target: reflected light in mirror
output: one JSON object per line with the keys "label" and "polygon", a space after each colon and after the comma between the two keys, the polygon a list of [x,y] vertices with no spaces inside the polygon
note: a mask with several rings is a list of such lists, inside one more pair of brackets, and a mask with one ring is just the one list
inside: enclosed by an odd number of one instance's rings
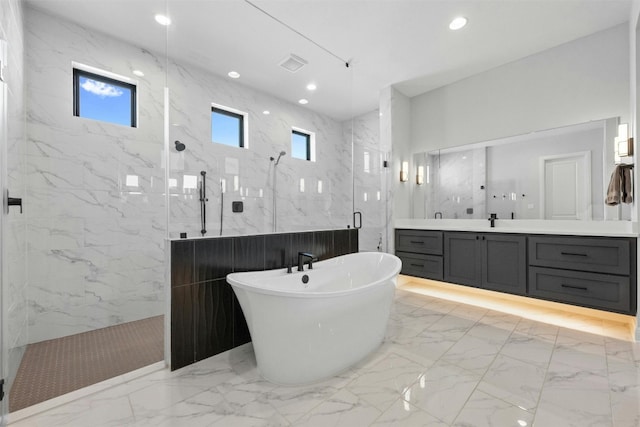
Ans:
{"label": "reflected light in mirror", "polygon": [[154,18],[159,25],[167,26],[171,24],[171,19],[168,17],[164,15],[160,14],[156,14]]}
{"label": "reflected light in mirror", "polygon": [[310,102],[306,99],[303,98],[298,101],[298,102],[303,105],[309,104],[307,103]]}
{"label": "reflected light in mirror", "polygon": [[237,79],[241,76],[240,75],[238,72],[234,71],[230,71],[228,74],[229,77],[235,79]]}
{"label": "reflected light in mirror", "polygon": [[197,177],[192,175],[184,175],[183,178],[183,189],[193,189],[197,188]]}
{"label": "reflected light in mirror", "polygon": [[617,157],[625,157],[633,155],[633,139],[628,137],[628,124],[624,123],[618,125],[618,132],[617,136],[614,140],[615,146],[615,153]]}
{"label": "reflected light in mirror", "polygon": [[136,175],[127,175],[126,178],[126,186],[134,187],[138,187],[138,176]]}
{"label": "reflected light in mirror", "polygon": [[450,30],[458,30],[466,26],[467,22],[468,22],[466,18],[464,17],[457,17],[453,19],[449,25]]}
{"label": "reflected light in mirror", "polygon": [[306,87],[307,90],[311,91],[315,91],[317,88],[316,84],[314,83],[309,83]]}
{"label": "reflected light in mirror", "polygon": [[421,185],[424,184],[424,166],[418,166],[417,170],[416,179],[416,183],[417,185]]}
{"label": "reflected light in mirror", "polygon": [[409,168],[408,163],[407,161],[403,161],[401,164],[400,176],[400,180],[401,182],[405,182],[408,181],[408,170]]}

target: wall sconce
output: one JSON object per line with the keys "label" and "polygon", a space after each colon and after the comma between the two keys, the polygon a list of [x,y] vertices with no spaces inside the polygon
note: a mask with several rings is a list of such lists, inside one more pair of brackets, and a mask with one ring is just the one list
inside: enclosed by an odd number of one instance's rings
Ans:
{"label": "wall sconce", "polygon": [[615,149],[615,153],[617,157],[627,157],[633,155],[633,138],[628,138],[628,124],[619,124],[618,129],[618,136],[614,139]]}
{"label": "wall sconce", "polygon": [[417,170],[416,179],[416,184],[419,185],[423,185],[424,183],[424,166],[418,166]]}
{"label": "wall sconce", "polygon": [[407,161],[403,161],[401,164],[400,176],[400,180],[401,182],[405,182],[408,181],[408,170],[409,168],[408,163]]}

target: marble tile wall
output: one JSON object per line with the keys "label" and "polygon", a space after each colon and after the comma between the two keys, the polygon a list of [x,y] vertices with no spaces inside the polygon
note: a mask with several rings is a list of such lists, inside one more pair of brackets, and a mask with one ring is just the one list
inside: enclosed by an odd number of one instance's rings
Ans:
{"label": "marble tile wall", "polygon": [[[164,136],[162,115],[165,78],[162,57],[27,7],[26,22],[27,135],[25,215],[27,222],[29,342],[36,342],[161,314],[164,310],[164,254],[165,222],[164,172],[161,166]],[[72,61],[129,77],[133,68],[144,70],[145,76],[138,79],[138,128],[131,128],[72,116]],[[138,186],[127,186],[127,178],[130,174],[138,177]]]}
{"label": "marble tile wall", "polygon": [[464,219],[475,219],[484,218],[486,214],[486,191],[481,188],[486,185],[486,148],[481,148],[473,149],[442,154],[434,157],[430,155],[433,184],[429,187],[430,195],[427,199],[427,218],[434,218],[435,212],[441,212],[443,218]]}
{"label": "marble tile wall", "polygon": [[[207,189],[207,236],[252,234],[273,231],[274,187],[274,173],[276,186],[277,231],[284,231],[344,227],[351,222],[351,185],[344,185],[351,180],[351,148],[350,139],[345,140],[343,129],[346,124],[208,72],[194,66],[171,62],[169,72],[171,107],[170,141],[179,140],[187,146],[185,151],[170,150],[171,178],[176,185],[171,188],[170,209],[170,237],[179,237],[179,232],[187,232],[189,237],[200,236],[200,205],[196,189],[184,187],[185,176],[200,177],[200,171],[206,171]],[[239,110],[248,114],[248,148],[231,147],[211,142],[211,103]],[[316,140],[316,162],[291,158],[291,134],[292,126],[314,132]],[[232,201],[243,201],[244,213],[232,213],[231,206]],[[276,157],[281,150],[287,152],[276,167],[269,157]],[[270,110],[270,115],[263,115],[263,110]]]}
{"label": "marble tile wall", "polygon": [[[11,197],[23,197],[25,193],[25,101],[24,58],[25,46],[23,26],[23,3],[19,0],[0,1],[0,39],[7,41],[7,66],[5,70],[5,79],[7,86],[7,174],[8,180],[7,184]],[[10,386],[19,365],[27,343],[27,322],[26,231],[25,216],[20,214],[18,208],[12,208],[6,219],[6,253],[7,257],[4,261],[5,275],[4,304],[3,308],[7,323],[7,327],[4,331],[6,335],[4,344],[8,350],[8,382]]]}

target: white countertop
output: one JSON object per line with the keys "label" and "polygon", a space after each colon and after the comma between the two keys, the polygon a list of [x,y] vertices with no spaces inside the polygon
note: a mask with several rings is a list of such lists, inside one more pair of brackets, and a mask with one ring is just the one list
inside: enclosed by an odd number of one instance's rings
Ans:
{"label": "white countertop", "polygon": [[636,222],[626,221],[603,221],[555,220],[521,220],[499,219],[495,220],[495,227],[491,229],[489,220],[445,219],[395,219],[394,228],[430,230],[457,231],[489,232],[510,233],[535,234],[575,235],[594,236],[625,237],[638,237],[638,228]]}

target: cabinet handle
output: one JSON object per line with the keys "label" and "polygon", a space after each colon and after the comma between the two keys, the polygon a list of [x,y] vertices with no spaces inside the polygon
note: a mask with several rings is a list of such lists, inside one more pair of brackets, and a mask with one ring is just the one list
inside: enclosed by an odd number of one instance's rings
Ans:
{"label": "cabinet handle", "polygon": [[566,288],[581,290],[586,291],[589,289],[587,287],[575,286],[573,285],[561,284],[561,287]]}
{"label": "cabinet handle", "polygon": [[482,236],[482,240],[485,240],[485,236]]}
{"label": "cabinet handle", "polygon": [[561,252],[561,255],[578,256],[583,257],[587,257],[588,255],[583,253],[579,253],[565,252]]}
{"label": "cabinet handle", "polygon": [[417,267],[424,268],[424,264],[417,264],[411,263],[410,265],[414,267]]}
{"label": "cabinet handle", "polygon": [[475,239],[478,240],[479,240],[479,236],[476,236]]}
{"label": "cabinet handle", "polygon": [[411,244],[423,244],[426,242],[422,241],[410,241]]}

